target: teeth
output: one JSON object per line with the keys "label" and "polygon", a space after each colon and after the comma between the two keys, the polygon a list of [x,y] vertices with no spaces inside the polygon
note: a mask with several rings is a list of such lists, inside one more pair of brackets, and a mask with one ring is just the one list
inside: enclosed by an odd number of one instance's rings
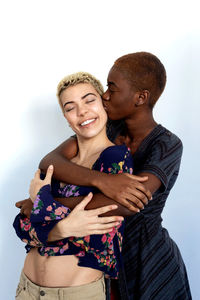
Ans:
{"label": "teeth", "polygon": [[87,120],[82,123],[81,122],[81,126],[87,125],[88,124],[94,121],[96,119],[89,119],[91,120]]}

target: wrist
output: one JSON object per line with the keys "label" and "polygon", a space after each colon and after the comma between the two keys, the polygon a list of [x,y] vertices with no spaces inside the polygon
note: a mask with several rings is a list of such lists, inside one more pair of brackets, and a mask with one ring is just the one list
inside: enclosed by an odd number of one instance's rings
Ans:
{"label": "wrist", "polygon": [[60,240],[66,237],[67,237],[69,236],[65,236],[63,230],[63,226],[62,221],[64,220],[62,220],[58,222],[50,232],[48,236],[48,242],[51,242]]}
{"label": "wrist", "polygon": [[92,178],[92,183],[91,181],[92,186],[93,186],[97,188],[102,191],[104,187],[106,182],[107,182],[107,178],[108,174],[102,172],[96,171],[93,177]]}
{"label": "wrist", "polygon": [[62,239],[70,237],[72,234],[69,233],[68,228],[69,226],[67,225],[68,221],[67,218],[65,218],[63,219],[57,223],[57,232],[59,239]]}

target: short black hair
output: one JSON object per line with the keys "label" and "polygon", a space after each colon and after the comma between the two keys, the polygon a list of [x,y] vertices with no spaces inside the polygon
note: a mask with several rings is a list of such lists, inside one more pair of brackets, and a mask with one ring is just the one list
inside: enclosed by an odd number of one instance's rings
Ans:
{"label": "short black hair", "polygon": [[158,58],[154,55],[150,53],[146,52],[137,52],[135,53],[128,54],[121,57],[116,60],[113,67],[122,72],[124,76],[130,83],[133,87],[141,91],[144,90],[148,90],[150,93],[150,101],[149,103],[150,107],[153,107],[165,88],[166,82],[166,71],[164,66]]}

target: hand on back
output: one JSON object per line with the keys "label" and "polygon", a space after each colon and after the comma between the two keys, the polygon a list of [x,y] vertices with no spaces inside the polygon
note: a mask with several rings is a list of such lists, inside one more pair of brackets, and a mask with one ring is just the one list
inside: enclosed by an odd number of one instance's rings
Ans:
{"label": "hand on back", "polygon": [[137,176],[126,173],[118,174],[111,175],[109,174],[106,179],[102,181],[98,187],[106,196],[116,201],[130,210],[136,213],[143,209],[144,205],[148,204],[148,201],[152,199],[151,192],[147,189],[143,183],[149,180],[147,176],[141,177],[143,176]]}
{"label": "hand on back", "polygon": [[[72,236],[81,237],[93,234],[104,234],[109,232],[113,230],[113,227],[118,226],[124,218],[120,216],[99,217],[101,215],[112,210],[117,209],[117,205],[110,205],[99,208],[89,210],[85,210],[85,208],[92,198],[93,194],[89,193],[73,210],[69,215],[69,216],[59,222],[59,239]],[[51,236],[49,240],[51,242]]]}

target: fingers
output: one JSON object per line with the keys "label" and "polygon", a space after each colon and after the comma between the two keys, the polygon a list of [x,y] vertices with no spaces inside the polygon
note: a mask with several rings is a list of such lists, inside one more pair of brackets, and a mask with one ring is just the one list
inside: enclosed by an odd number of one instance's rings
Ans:
{"label": "fingers", "polygon": [[110,205],[95,209],[89,210],[90,215],[95,216],[95,215],[97,216],[103,214],[112,210],[114,210],[118,208],[118,206],[114,204],[112,205]]}
{"label": "fingers", "polygon": [[35,179],[39,180],[40,178],[40,172],[41,172],[39,168],[35,173],[34,179]]}
{"label": "fingers", "polygon": [[149,189],[146,188],[143,184],[139,183],[138,182],[135,186],[135,187],[138,191],[139,192],[138,197],[138,198],[143,199],[145,195],[146,198],[147,197],[148,200],[151,200],[152,199],[152,195]]}
{"label": "fingers", "polygon": [[[114,227],[118,226],[122,223],[119,221],[115,222],[105,223],[107,224],[103,223],[102,224],[97,223],[93,224],[91,229],[89,231],[89,235],[96,234],[103,234],[108,233],[112,231],[113,231]],[[104,219],[104,217],[97,218],[99,219],[97,220],[101,219]]]}
{"label": "fingers", "polygon": [[21,208],[21,207],[24,203],[26,200],[21,200],[23,201],[19,201],[15,203],[15,205],[17,208]]}
{"label": "fingers", "polygon": [[[136,196],[140,199],[144,199],[143,194],[145,194],[145,196],[149,199],[147,200],[151,200],[152,199],[152,195],[149,189],[148,189],[142,184],[139,182],[144,182],[148,180],[148,176],[137,176],[126,173],[125,175],[131,179],[132,179],[132,181],[129,186],[129,187],[133,187],[134,191],[134,195],[135,193],[135,189],[136,189],[142,192],[143,193],[141,193]],[[142,203],[146,204],[145,202]]]}
{"label": "fingers", "polygon": [[106,229],[110,230],[114,229],[112,228],[121,224],[121,222],[111,222],[113,223],[101,224],[102,223],[98,224],[93,224],[92,228],[93,226],[92,230],[106,230]]}
{"label": "fingers", "polygon": [[81,204],[79,204],[74,208],[76,209],[80,209],[81,210],[85,209],[85,208],[87,205],[91,200],[93,196],[93,193],[91,192],[85,197],[84,198],[80,203]]}
{"label": "fingers", "polygon": [[20,212],[22,214],[28,217],[29,218],[30,218],[31,212],[31,210],[27,208],[23,209],[23,207]]}
{"label": "fingers", "polygon": [[128,200],[120,198],[120,204],[121,204],[127,208],[131,211],[135,213],[141,212],[140,211],[140,209],[133,203],[128,201]]}
{"label": "fingers", "polygon": [[25,199],[27,200],[20,201],[22,205],[19,207],[21,208],[20,213],[27,216],[28,217],[30,217],[33,205],[31,200],[29,199]]}
{"label": "fingers", "polygon": [[[104,234],[113,231],[114,227],[119,226],[121,223],[121,221],[117,221],[109,222],[107,224],[108,218],[106,217],[98,218],[98,222],[93,223],[88,231],[88,233],[89,235],[94,234]],[[99,223],[99,221],[101,222],[103,223]],[[123,219],[122,216],[121,218]]]}
{"label": "fingers", "polygon": [[111,229],[101,229],[103,230],[99,229],[96,229],[91,231],[90,235],[91,235],[102,234],[100,235],[108,233],[114,230],[112,229],[114,228],[109,228]]}
{"label": "fingers", "polygon": [[149,199],[147,200],[151,200],[152,199],[152,195],[149,189],[148,189],[141,183],[139,182],[144,182],[149,179],[148,178],[147,176],[142,177],[128,174],[126,174],[129,178],[134,179],[131,183],[130,187],[132,186],[135,191],[135,188],[140,191],[143,192],[141,193],[141,197],[143,200],[143,197],[142,193],[145,194],[145,196]]}
{"label": "fingers", "polygon": [[17,208],[21,208],[22,204],[21,205],[21,201],[17,202],[16,201],[15,205]]}
{"label": "fingers", "polygon": [[51,184],[52,174],[53,176],[53,169],[54,171],[53,166],[54,165],[50,165],[47,170],[47,172],[44,180],[46,184]]}
{"label": "fingers", "polygon": [[144,204],[147,204],[148,202],[147,198],[143,195],[145,200],[142,200],[145,202],[143,202],[134,195],[128,195],[128,197],[126,197],[127,200],[136,207],[140,209],[139,210],[145,209],[144,208]]}
{"label": "fingers", "polygon": [[[98,219],[99,223],[104,224],[104,225],[108,223],[111,224],[123,221],[125,219],[121,216],[110,216],[108,217],[99,217]],[[117,225],[112,225],[115,226]]]}
{"label": "fingers", "polygon": [[136,189],[134,190],[134,194],[131,189],[128,189],[127,192],[124,193],[124,198],[132,202],[138,206],[138,208],[144,209],[144,205],[147,205],[149,200],[146,195],[142,192]]}

